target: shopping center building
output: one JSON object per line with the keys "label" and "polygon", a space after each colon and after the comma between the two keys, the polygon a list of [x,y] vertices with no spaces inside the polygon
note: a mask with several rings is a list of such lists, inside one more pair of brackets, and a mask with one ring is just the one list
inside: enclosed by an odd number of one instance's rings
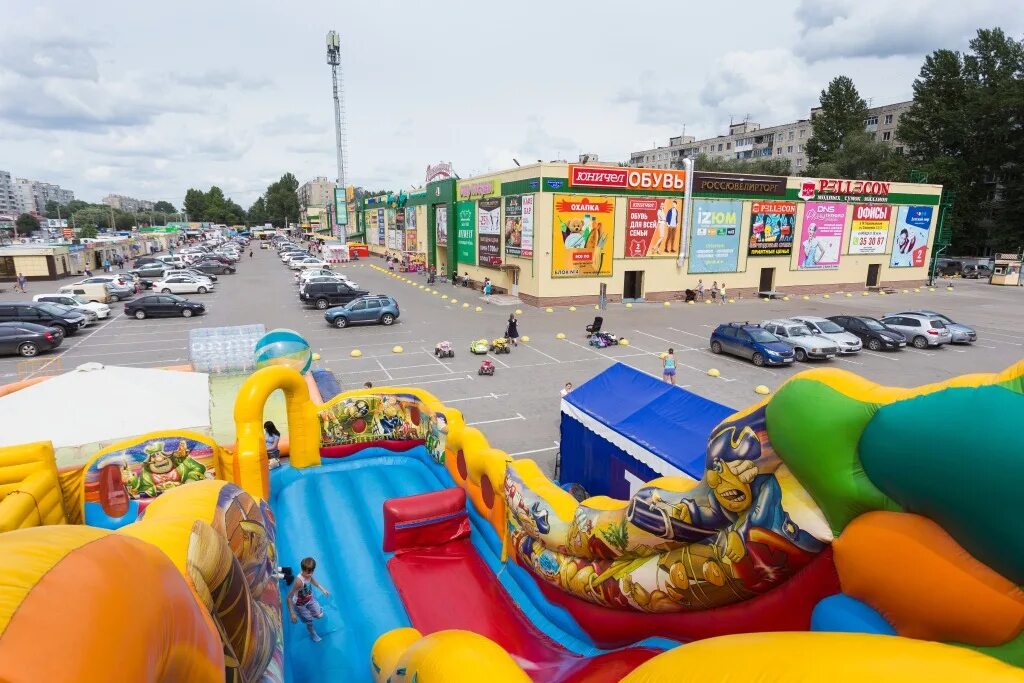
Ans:
{"label": "shopping center building", "polygon": [[683,298],[686,289],[724,283],[730,296],[753,296],[760,292],[791,294],[916,286],[926,282],[940,208],[941,186],[926,184],[693,172],[689,221],[685,220],[686,171],[558,163],[541,163],[468,179],[432,178],[422,190],[363,198],[355,217],[374,254],[399,254],[437,268],[438,272],[465,274],[478,285],[488,277],[497,291],[506,291],[535,306],[629,300],[657,301]]}

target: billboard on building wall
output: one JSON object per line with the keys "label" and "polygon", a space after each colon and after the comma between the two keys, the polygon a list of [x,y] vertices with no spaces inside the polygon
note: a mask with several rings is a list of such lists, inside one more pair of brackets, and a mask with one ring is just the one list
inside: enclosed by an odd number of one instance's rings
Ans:
{"label": "billboard on building wall", "polygon": [[522,214],[521,237],[521,256],[525,258],[532,258],[534,247],[534,205],[535,195],[522,195]]}
{"label": "billboard on building wall", "polygon": [[677,198],[639,197],[628,199],[626,233],[625,256],[629,258],[676,256],[679,250],[682,200]]}
{"label": "billboard on building wall", "polygon": [[927,206],[900,206],[897,213],[897,217],[894,233],[892,253],[890,263],[890,267],[921,267],[925,265],[928,241],[933,209]]}
{"label": "billboard on building wall", "polygon": [[488,198],[479,200],[477,208],[478,252],[480,265],[485,266],[490,265],[495,266],[499,264],[501,260],[500,242],[501,238],[501,227],[500,220],[501,198]]}
{"label": "billboard on building wall", "polygon": [[343,226],[348,224],[348,208],[346,190],[343,188],[336,187],[334,190],[335,216],[335,220],[337,225]]}
{"label": "billboard on building wall", "polygon": [[406,251],[417,251],[417,216],[415,207],[410,207],[405,209],[405,233],[404,238]]}
{"label": "billboard on building wall", "polygon": [[794,235],[797,204],[793,202],[768,201],[764,202],[754,201],[751,207],[751,230],[748,242],[748,256],[791,256]]}
{"label": "billboard on building wall", "polygon": [[366,212],[366,219],[367,223],[366,230],[366,240],[368,244],[376,244],[378,231],[377,226],[377,213],[374,211]]}
{"label": "billboard on building wall", "polygon": [[406,210],[405,208],[396,209],[394,218],[395,222],[394,227],[394,249],[399,250],[405,250],[405,232]]}
{"label": "billboard on building wall", "polygon": [[854,205],[851,226],[851,235],[848,250],[849,254],[882,254],[886,252],[887,244],[887,238],[892,211],[892,207],[887,205]]}
{"label": "billboard on building wall", "polygon": [[435,241],[438,246],[446,246],[448,241],[447,238],[447,206],[442,205],[435,208]]}
{"label": "billboard on building wall", "polygon": [[534,195],[518,195],[505,197],[505,216],[504,220],[505,244],[505,253],[510,256],[529,258],[533,257],[533,217]]}
{"label": "billboard on building wall", "polygon": [[475,226],[475,213],[476,203],[472,201],[460,201],[455,204],[456,216],[456,243],[457,259],[460,264],[476,265],[475,242],[476,233]]}
{"label": "billboard on building wall", "polygon": [[580,195],[554,195],[552,240],[552,278],[560,278],[611,276],[612,269],[615,199],[611,197]]}
{"label": "billboard on building wall", "polygon": [[689,273],[731,273],[737,271],[742,211],[742,201],[698,200],[694,202],[689,259]]}
{"label": "billboard on building wall", "polygon": [[382,207],[377,210],[377,225],[378,229],[377,236],[377,240],[376,244],[381,245],[385,245],[385,232],[386,228],[385,215],[385,211]]}
{"label": "billboard on building wall", "polygon": [[798,269],[838,269],[848,205],[844,203],[834,202],[806,202],[802,224],[798,260]]}

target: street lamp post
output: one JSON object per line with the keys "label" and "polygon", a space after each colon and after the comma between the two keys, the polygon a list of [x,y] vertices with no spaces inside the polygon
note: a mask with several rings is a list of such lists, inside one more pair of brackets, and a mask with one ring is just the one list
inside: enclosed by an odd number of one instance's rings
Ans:
{"label": "street lamp post", "polygon": [[[327,63],[331,66],[335,117],[337,168],[337,187],[341,189],[344,197],[345,189],[344,142],[342,122],[341,96],[339,82],[340,52],[340,37],[336,31],[330,30],[326,36],[327,54]],[[337,222],[339,229],[339,238],[343,244],[347,242],[347,226]]]}

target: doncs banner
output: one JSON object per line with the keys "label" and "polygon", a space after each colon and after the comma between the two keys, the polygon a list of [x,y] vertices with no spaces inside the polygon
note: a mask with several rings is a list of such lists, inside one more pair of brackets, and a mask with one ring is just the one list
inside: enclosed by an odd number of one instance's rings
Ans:
{"label": "doncs banner", "polygon": [[894,241],[890,267],[921,267],[925,265],[925,261],[932,215],[932,207],[924,206],[901,206],[898,210],[894,236]]}
{"label": "doncs banner", "polygon": [[680,236],[680,200],[673,198],[629,198],[627,206],[627,223],[625,257],[630,258],[673,256],[678,255]]}
{"label": "doncs banner", "polygon": [[455,204],[456,215],[456,246],[458,263],[468,265],[476,265],[475,242],[476,233],[475,226],[475,201],[462,201]]}
{"label": "doncs banner", "polygon": [[731,273],[737,271],[742,203],[737,201],[694,201],[689,273]]}
{"label": "doncs banner", "polygon": [[610,197],[592,197],[581,195],[554,195],[552,240],[552,278],[563,278],[609,276],[612,272],[612,259],[614,240],[614,221],[615,199]]}
{"label": "doncs banner", "polygon": [[798,268],[803,269],[827,269],[838,268],[848,204],[833,202],[808,202],[805,206],[802,228]]}

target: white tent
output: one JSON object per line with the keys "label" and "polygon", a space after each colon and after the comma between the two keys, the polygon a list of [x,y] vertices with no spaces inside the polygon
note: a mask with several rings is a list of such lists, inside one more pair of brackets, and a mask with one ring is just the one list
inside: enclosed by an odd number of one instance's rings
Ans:
{"label": "white tent", "polygon": [[89,362],[71,371],[0,398],[0,447],[40,441],[51,441],[58,454],[58,464],[62,466],[81,463],[89,454],[115,441],[155,431],[174,430],[191,430],[206,434],[211,433],[209,375],[201,373],[109,366]]}

